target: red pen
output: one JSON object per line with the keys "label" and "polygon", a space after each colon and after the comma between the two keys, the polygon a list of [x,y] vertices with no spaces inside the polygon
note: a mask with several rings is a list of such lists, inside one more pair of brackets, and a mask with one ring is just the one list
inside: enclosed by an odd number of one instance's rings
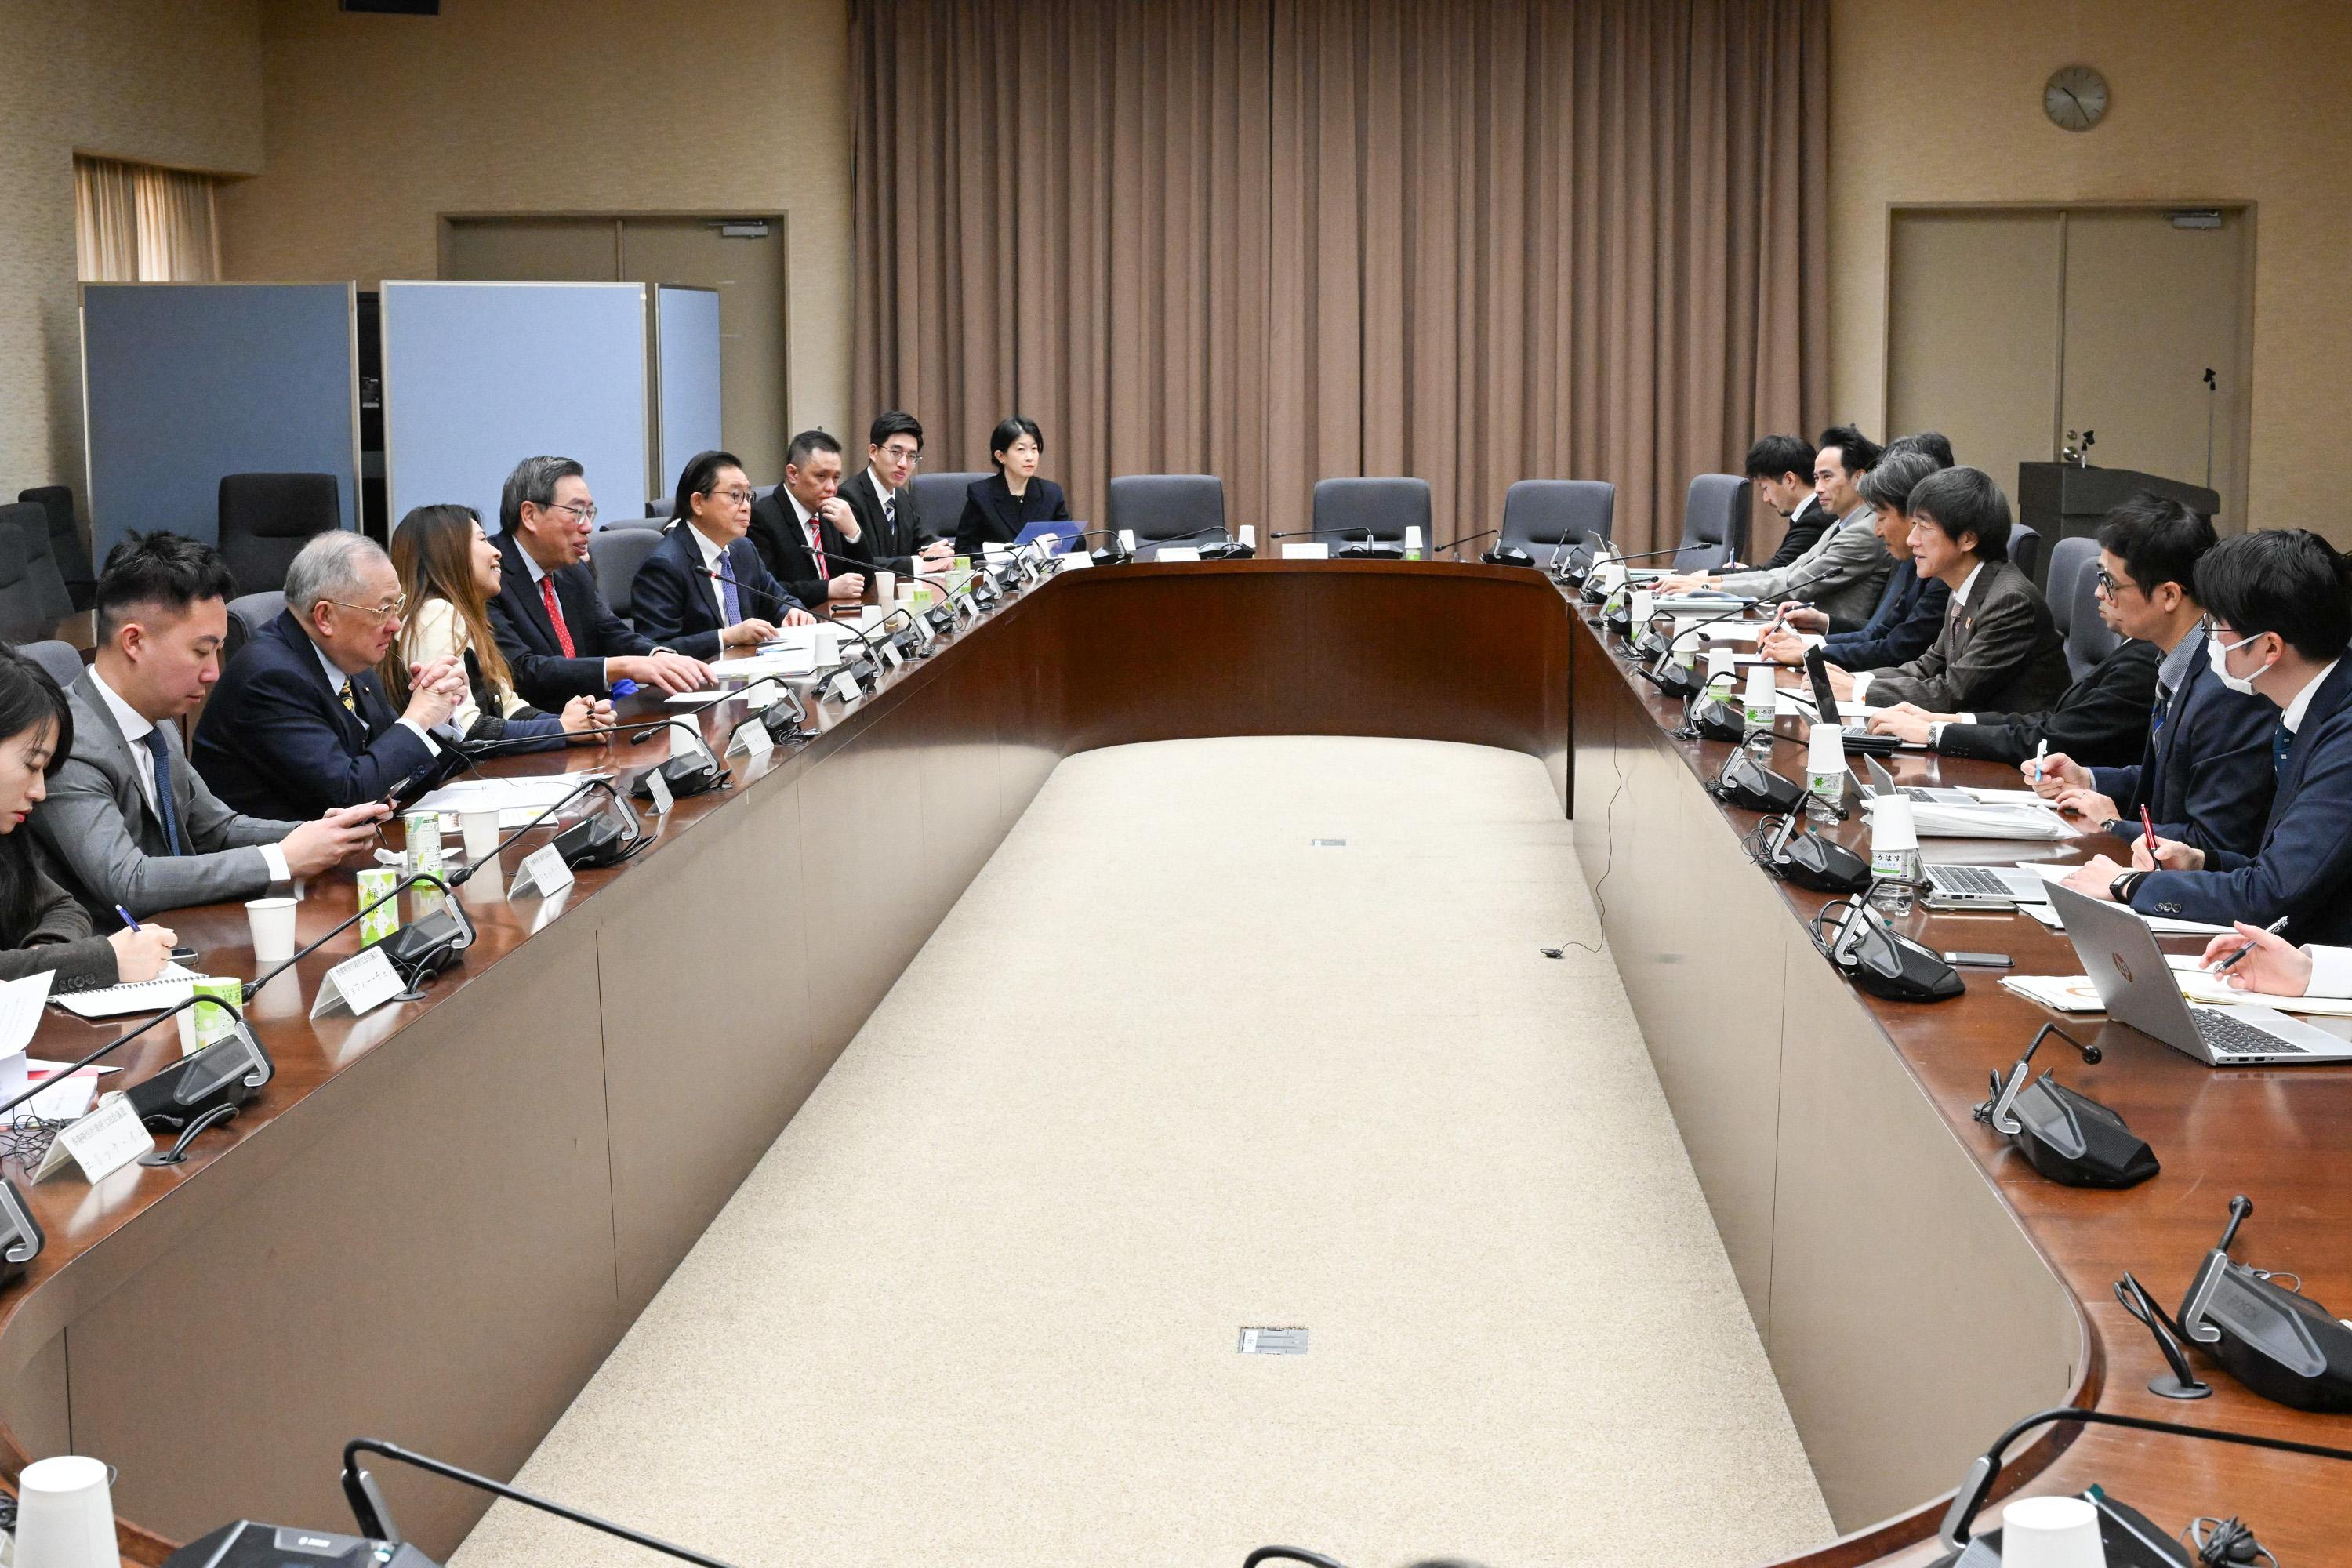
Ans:
{"label": "red pen", "polygon": [[2143,804],[2140,812],[2145,836],[2146,846],[2151,860],[2155,861],[2158,847],[2158,838],[2154,831],[2148,807]]}

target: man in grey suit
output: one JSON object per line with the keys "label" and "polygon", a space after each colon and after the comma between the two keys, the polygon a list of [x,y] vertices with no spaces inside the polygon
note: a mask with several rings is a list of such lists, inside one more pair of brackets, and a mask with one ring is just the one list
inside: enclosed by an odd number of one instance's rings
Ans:
{"label": "man in grey suit", "polygon": [[1820,505],[1837,520],[1804,552],[1782,566],[1712,576],[1703,574],[1671,577],[1657,584],[1661,595],[1705,587],[1748,598],[1790,601],[1813,605],[1832,618],[1862,622],[1871,617],[1895,563],[1875,531],[1875,515],[1855,488],[1861,477],[1877,463],[1881,450],[1853,426],[1835,426],[1823,433],[1814,466],[1814,491]]}
{"label": "man in grey suit", "polygon": [[174,721],[195,707],[219,676],[231,577],[216,552],[196,541],[161,532],[129,538],[110,553],[95,590],[99,645],[94,663],[67,689],[74,722],[74,744],[29,823],[55,876],[106,930],[119,923],[117,905],[142,918],[164,910],[263,895],[275,884],[323,872],[369,844],[386,808],[377,801],[335,810],[312,822],[276,821],[240,816],[219,800],[189,764]]}

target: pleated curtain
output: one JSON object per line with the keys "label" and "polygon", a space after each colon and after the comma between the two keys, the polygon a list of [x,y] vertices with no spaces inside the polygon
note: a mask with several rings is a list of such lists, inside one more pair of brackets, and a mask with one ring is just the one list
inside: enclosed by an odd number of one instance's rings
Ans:
{"label": "pleated curtain", "polygon": [[132,281],[209,282],[217,280],[220,273],[215,201],[215,180],[201,174],[99,158],[75,158],[79,273],[82,281],[128,282]]}
{"label": "pleated curtain", "polygon": [[1016,410],[1045,426],[1047,472],[1066,484],[1075,513],[1099,521],[1111,474],[1208,471],[1226,480],[1230,521],[1304,528],[1318,478],[1403,473],[1432,483],[1439,543],[1496,526],[1505,489],[1518,478],[1599,478],[1618,484],[1618,536],[1634,547],[1676,537],[1691,475],[1736,467],[1753,435],[1826,422],[1826,254],[1820,194],[1826,169],[1827,0],[1210,0],[1182,6],[1107,0],[856,0],[855,389],[861,413],[903,405],[926,421],[928,467],[985,468],[988,428]]}

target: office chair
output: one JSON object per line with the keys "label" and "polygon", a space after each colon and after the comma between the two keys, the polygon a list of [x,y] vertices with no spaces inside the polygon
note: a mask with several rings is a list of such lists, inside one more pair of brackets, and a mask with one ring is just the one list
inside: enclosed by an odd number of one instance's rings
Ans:
{"label": "office chair", "polygon": [[1738,557],[1745,548],[1752,508],[1750,481],[1740,476],[1716,473],[1695,476],[1686,493],[1684,531],[1672,564],[1677,573],[1712,571]]}
{"label": "office chair", "polygon": [[2012,525],[2008,543],[2009,559],[2030,578],[2039,580],[2036,569],[2041,560],[2042,538],[2038,530],[2021,522]]}
{"label": "office chair", "polygon": [[655,526],[599,529],[589,536],[589,553],[600,591],[617,614],[627,616],[635,580],[646,559],[658,548],[666,535]]}
{"label": "office chair", "polygon": [[[1431,486],[1423,479],[1370,477],[1326,479],[1317,482],[1312,494],[1312,528],[1318,532],[1364,529],[1374,541],[1402,542],[1409,528],[1419,528],[1424,555],[1433,550]],[[1332,539],[1334,554],[1345,547],[1343,541]]]}
{"label": "office chair", "polygon": [[1194,474],[1149,474],[1113,477],[1109,482],[1105,529],[1133,531],[1139,547],[1148,549],[1154,541],[1184,539],[1198,534],[1202,542],[1214,542],[1214,535],[1202,531],[1224,528],[1226,517],[1223,483],[1216,476]]}
{"label": "office chair", "polygon": [[2095,538],[2074,537],[2059,540],[2051,550],[2048,601],[2062,635],[2071,678],[2078,679],[2113,653],[2121,640],[2098,616],[2096,595],[2098,548]]}
{"label": "office chair", "polygon": [[0,528],[0,639],[16,646],[47,639],[56,627],[55,618],[47,616],[48,598],[31,580],[26,544],[21,528]]}
{"label": "office chair", "polygon": [[312,535],[341,526],[339,487],[335,475],[320,473],[247,473],[223,476],[218,488],[218,548],[241,595],[281,589],[292,560]]}
{"label": "office chair", "polygon": [[20,536],[26,554],[26,578],[42,613],[52,629],[76,611],[68,589],[51,553],[50,524],[47,510],[37,503],[22,502],[0,506],[0,525]]}
{"label": "office chair", "polygon": [[94,601],[95,577],[90,551],[76,521],[72,490],[62,484],[31,488],[19,492],[17,501],[41,505],[47,517],[51,555],[67,586],[72,609],[79,611],[89,608]]}
{"label": "office chair", "polygon": [[1604,481],[1561,479],[1526,479],[1512,484],[1506,492],[1498,546],[1515,546],[1528,552],[1540,566],[1563,542],[1572,547],[1596,532],[1605,541],[1612,537],[1614,485]]}
{"label": "office chair", "polygon": [[230,601],[226,607],[228,626],[221,653],[223,668],[257,632],[284,611],[287,603],[281,590],[270,590],[241,595]]}
{"label": "office chair", "polygon": [[15,651],[37,664],[52,677],[62,689],[69,686],[86,668],[80,654],[71,644],[61,640],[47,639],[16,645]]}

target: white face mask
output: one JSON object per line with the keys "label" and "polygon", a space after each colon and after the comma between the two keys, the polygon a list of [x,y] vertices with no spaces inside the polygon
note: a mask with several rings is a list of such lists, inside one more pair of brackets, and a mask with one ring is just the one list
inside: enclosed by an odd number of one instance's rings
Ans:
{"label": "white face mask", "polygon": [[2230,690],[2240,695],[2254,694],[2253,677],[2242,678],[2231,674],[2227,667],[2227,655],[2248,646],[2256,639],[2252,637],[2226,646],[2209,635],[2206,649],[2209,663],[2217,679]]}

